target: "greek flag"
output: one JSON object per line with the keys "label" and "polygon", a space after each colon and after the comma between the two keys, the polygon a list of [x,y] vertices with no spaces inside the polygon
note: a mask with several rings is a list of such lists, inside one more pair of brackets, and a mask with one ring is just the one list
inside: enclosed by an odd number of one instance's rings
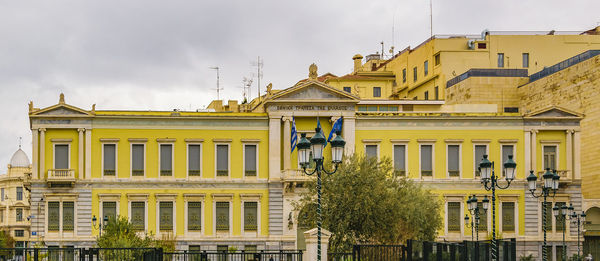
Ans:
{"label": "greek flag", "polygon": [[297,144],[297,140],[298,140],[296,128],[295,122],[295,118],[293,117],[291,132],[291,151],[293,152]]}
{"label": "greek flag", "polygon": [[337,132],[342,130],[342,124],[343,120],[341,116],[338,120],[336,120],[332,127],[332,129],[329,134],[329,136],[327,142],[330,142],[333,137],[333,134]]}

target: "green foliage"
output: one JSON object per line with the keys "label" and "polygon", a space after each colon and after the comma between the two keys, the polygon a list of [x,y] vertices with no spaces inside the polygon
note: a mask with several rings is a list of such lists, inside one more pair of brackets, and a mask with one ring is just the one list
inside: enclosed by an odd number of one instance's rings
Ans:
{"label": "green foliage", "polygon": [[10,231],[8,230],[1,230],[0,233],[0,248],[14,248],[15,242],[14,238],[10,235]]}
{"label": "green foliage", "polygon": [[568,258],[569,261],[582,261],[583,259],[583,257],[582,257],[577,254],[573,254],[573,256]]}
{"label": "green foliage", "polygon": [[522,261],[533,261],[534,259],[532,255],[531,254],[527,256],[520,256],[519,260]]}
{"label": "green foliage", "polygon": [[175,251],[177,239],[176,238],[172,233],[168,233],[170,234],[163,234],[160,239],[154,241],[153,243],[153,247],[158,248],[162,248],[164,253],[165,252],[173,252]]}
{"label": "green foliage", "polygon": [[[438,229],[442,227],[441,204],[438,197],[411,180],[393,175],[393,166],[391,160],[386,158],[379,161],[355,153],[351,158],[346,158],[334,175],[328,175],[323,172],[322,199],[323,227],[333,233],[330,239],[330,251],[338,252],[349,251],[355,243],[390,244],[403,244],[407,239],[428,240],[434,240]],[[305,228],[312,228],[316,226],[316,180],[307,185],[309,189],[295,206],[299,212],[299,223]]]}
{"label": "green foliage", "polygon": [[124,217],[119,217],[117,218],[111,218],[103,229],[102,236],[97,237],[97,245],[101,248],[142,248],[153,247],[153,240],[148,234],[142,237],[134,230],[132,224]]}

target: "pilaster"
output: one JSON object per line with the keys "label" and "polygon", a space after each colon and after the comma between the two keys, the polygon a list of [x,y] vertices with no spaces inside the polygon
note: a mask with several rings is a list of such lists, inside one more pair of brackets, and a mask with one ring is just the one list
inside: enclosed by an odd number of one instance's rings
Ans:
{"label": "pilaster", "polygon": [[33,129],[32,132],[32,172],[33,178],[39,178],[39,133],[38,129]]}
{"label": "pilaster", "polygon": [[576,179],[581,179],[581,158],[580,154],[581,150],[581,132],[577,130],[573,132],[573,178]]}
{"label": "pilaster", "polygon": [[572,136],[573,130],[566,130],[566,169],[568,173],[570,179],[574,179],[573,166],[573,149]]}
{"label": "pilaster", "polygon": [[91,178],[91,169],[92,171],[91,162],[91,139],[92,129],[86,129],[85,132],[85,173],[84,178],[89,179]]}
{"label": "pilaster", "polygon": [[46,129],[44,128],[40,128],[39,131],[40,132],[39,147],[40,150],[39,155],[40,159],[39,160],[39,170],[38,175],[39,179],[44,179],[45,175],[45,169],[46,171],[45,164],[45,133]]}
{"label": "pilaster", "polygon": [[281,116],[271,116],[269,120],[269,180],[273,181],[277,181],[281,180],[281,170],[280,166],[281,158],[281,152],[280,148],[281,144]]}
{"label": "pilaster", "polygon": [[355,125],[356,119],[357,118],[353,117],[344,116],[343,119],[342,136],[346,142],[345,149],[345,156],[349,156],[353,154],[355,150]]}
{"label": "pilaster", "polygon": [[525,176],[526,178],[529,172],[529,171],[533,169],[531,165],[531,152],[532,148],[531,145],[532,145],[531,140],[531,132],[525,130],[524,135],[525,133],[525,137],[524,156],[525,156],[524,169]]}
{"label": "pilaster", "polygon": [[291,152],[292,154],[291,147],[291,125],[292,117],[286,116],[282,118],[282,119],[284,123],[283,144],[284,148],[283,149],[283,170],[287,170],[291,169]]}
{"label": "pilaster", "polygon": [[538,170],[536,169],[537,167],[537,134],[538,130],[531,130],[531,169],[534,170]]}
{"label": "pilaster", "polygon": [[78,134],[78,168],[77,172],[80,180],[84,178],[84,133],[85,129],[81,128],[79,128],[78,130],[77,128]]}

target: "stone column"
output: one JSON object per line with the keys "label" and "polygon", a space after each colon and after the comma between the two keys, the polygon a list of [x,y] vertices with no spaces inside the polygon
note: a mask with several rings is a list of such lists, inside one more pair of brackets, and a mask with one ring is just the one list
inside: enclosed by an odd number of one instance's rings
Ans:
{"label": "stone column", "polygon": [[85,129],[81,128],[77,128],[78,134],[78,165],[77,174],[79,179],[84,179],[84,133]]}
{"label": "stone column", "polygon": [[33,129],[32,132],[32,168],[33,166],[32,173],[32,178],[36,178],[36,176],[39,180],[39,167],[38,169],[39,163],[39,142],[38,129]]}
{"label": "stone column", "polygon": [[529,175],[529,171],[532,170],[531,161],[531,133],[530,131],[526,131],[524,132],[525,136],[525,144],[524,153],[525,157],[524,168],[525,177],[527,177]]}
{"label": "stone column", "polygon": [[91,179],[91,173],[92,169],[91,162],[91,139],[92,129],[86,129],[85,132],[85,173],[84,178],[89,179]]}
{"label": "stone column", "polygon": [[283,151],[283,168],[284,172],[287,170],[291,169],[291,125],[292,117],[287,116],[282,118],[284,122],[283,145],[284,146]]}
{"label": "stone column", "polygon": [[[317,232],[318,228],[314,228],[304,232],[304,234],[306,245],[306,251],[303,256],[303,261],[312,261],[317,260],[318,239]],[[321,260],[327,260],[328,245],[329,239],[332,233],[322,228],[321,237]]]}
{"label": "stone column", "polygon": [[39,131],[40,132],[39,147],[40,150],[39,155],[40,159],[39,160],[39,169],[38,176],[40,179],[44,179],[46,170],[45,161],[45,133],[46,129],[44,128],[40,128]]}
{"label": "stone column", "polygon": [[353,154],[355,150],[355,117],[343,117],[342,137],[343,137],[346,142],[344,154],[347,156],[349,156]]}
{"label": "stone column", "polygon": [[280,158],[281,154],[280,145],[281,147],[281,117],[274,116],[269,118],[269,180],[276,181],[280,180],[281,178]]}
{"label": "stone column", "polygon": [[581,135],[580,131],[575,130],[573,134],[573,178],[576,179],[581,179],[581,163],[580,159],[581,145]]}
{"label": "stone column", "polygon": [[531,130],[531,169],[537,172],[540,170],[535,169],[537,168],[536,160],[538,159],[536,158],[537,152],[537,130]]}
{"label": "stone column", "polygon": [[566,130],[566,169],[568,173],[568,177],[569,179],[573,179],[574,178],[573,167],[573,152],[572,135],[573,131],[571,130]]}

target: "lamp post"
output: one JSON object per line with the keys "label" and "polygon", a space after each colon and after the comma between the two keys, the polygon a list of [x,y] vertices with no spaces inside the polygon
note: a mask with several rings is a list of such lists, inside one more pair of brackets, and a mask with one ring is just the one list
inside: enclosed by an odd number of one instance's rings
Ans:
{"label": "lamp post", "polygon": [[[478,200],[474,194],[472,197],[470,196],[466,203],[468,208],[469,212],[473,218],[471,220],[470,227],[469,224],[469,219],[468,215],[465,215],[465,225],[471,229],[472,235],[472,241],[474,240],[473,235],[473,229],[475,229],[476,241],[478,241],[478,237],[479,231],[478,232],[480,221],[480,210],[478,204]],[[489,200],[486,195],[482,201],[483,205],[482,207],[483,209],[482,214],[486,213],[489,206]]]}
{"label": "lamp post", "polygon": [[495,173],[494,166],[494,162],[488,160],[488,155],[483,155],[483,159],[479,165],[481,176],[481,182],[483,186],[487,191],[491,190],[492,192],[492,260],[497,261],[498,259],[498,252],[496,238],[496,226],[495,222],[496,206],[495,202],[496,200],[496,189],[507,189],[510,185],[515,176],[516,163],[513,159],[513,155],[508,155],[507,161],[503,164],[505,173],[505,178],[507,182],[507,186],[500,186],[498,182],[499,180]]}
{"label": "lamp post", "polygon": [[97,219],[95,215],[94,215],[92,219],[92,223],[94,228],[99,229],[99,236],[102,236],[102,227],[107,225],[108,221],[108,216],[104,216],[103,221],[101,223],[97,224]]}
{"label": "lamp post", "polygon": [[547,198],[552,192],[552,197],[554,197],[558,188],[560,178],[556,172],[552,173],[548,167],[545,172],[542,176],[544,182],[540,194],[536,195],[535,193],[536,189],[536,182],[538,178],[535,174],[533,170],[530,171],[530,175],[527,177],[528,187],[531,195],[535,198],[543,197],[543,201],[542,212],[543,218],[542,222],[544,239],[542,252],[544,261],[547,260],[547,237],[546,222],[547,224],[546,215],[546,210]]}
{"label": "lamp post", "polygon": [[560,207],[559,207],[555,205],[552,210],[555,217],[558,222],[559,218],[562,222],[562,242],[563,256],[563,260],[567,260],[566,257],[567,257],[566,250],[565,235],[566,225],[566,221],[570,213],[568,215],[567,212],[568,208],[565,202],[565,204]]}
{"label": "lamp post", "polygon": [[568,215],[574,224],[576,224],[577,228],[577,253],[578,257],[581,257],[580,250],[580,229],[583,224],[584,224],[586,215],[585,212],[581,211],[580,213],[575,212],[572,204],[572,202],[568,208]]}
{"label": "lamp post", "polygon": [[[325,136],[321,133],[321,128],[318,126],[315,130],[315,134],[309,141],[306,137],[305,133],[301,133],[301,139],[297,145],[298,149],[298,156],[299,162],[305,174],[310,176],[316,173],[317,175],[317,194],[318,198],[317,205],[317,239],[317,260],[321,261],[321,235],[322,225],[321,202],[321,176],[322,172],[326,173],[330,175],[336,172],[340,163],[342,162],[343,151],[346,142],[344,140],[341,136],[341,132],[337,130],[335,138],[331,140],[332,152],[332,163],[334,164],[334,168],[331,172],[326,170],[323,165],[324,159],[323,154],[323,150],[327,143]],[[312,171],[308,170],[307,169],[310,163],[309,158],[311,150],[315,166]]]}

